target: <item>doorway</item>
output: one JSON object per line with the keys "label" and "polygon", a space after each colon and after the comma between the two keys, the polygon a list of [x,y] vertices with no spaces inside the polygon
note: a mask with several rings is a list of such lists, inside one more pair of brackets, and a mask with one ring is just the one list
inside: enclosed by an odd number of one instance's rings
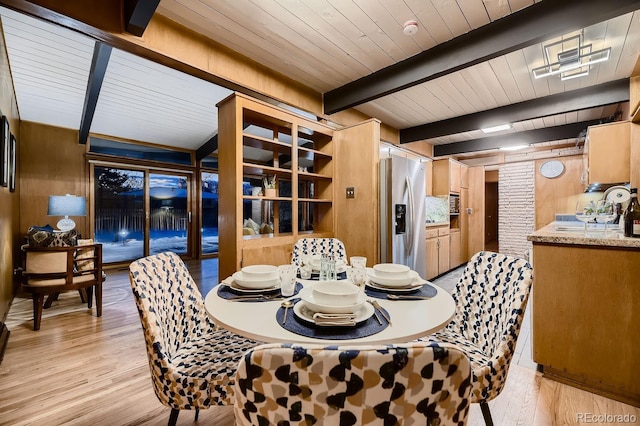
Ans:
{"label": "doorway", "polygon": [[184,256],[190,256],[191,210],[191,175],[184,173],[164,172],[160,173],[146,169],[93,165],[94,198],[93,224],[95,241],[103,245],[103,263],[125,262],[165,251],[171,251]]}
{"label": "doorway", "polygon": [[498,206],[499,202],[498,187],[498,170],[485,171],[485,250],[496,252],[499,250],[498,236],[499,228]]}

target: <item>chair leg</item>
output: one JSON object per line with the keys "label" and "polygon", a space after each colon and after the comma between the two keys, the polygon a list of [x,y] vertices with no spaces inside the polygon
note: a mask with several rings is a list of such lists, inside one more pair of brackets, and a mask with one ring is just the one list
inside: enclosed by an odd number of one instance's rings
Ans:
{"label": "chair leg", "polygon": [[44,298],[44,294],[38,293],[33,293],[32,297],[33,301],[33,330],[36,331],[40,329],[41,319],[43,307]]}
{"label": "chair leg", "polygon": [[85,292],[87,300],[88,308],[91,309],[93,305],[93,295],[94,287],[92,286],[85,289],[81,289]]}
{"label": "chair leg", "polygon": [[197,423],[198,419],[199,413],[199,408],[195,408],[195,420]]}
{"label": "chair leg", "polygon": [[100,317],[102,316],[102,282],[103,281],[99,280],[98,281],[93,287],[95,289],[95,293],[96,307],[97,316]]}
{"label": "chair leg", "polygon": [[486,426],[493,426],[492,418],[488,404],[485,400],[484,402],[480,402],[480,405],[483,416]]}
{"label": "chair leg", "polygon": [[82,304],[83,303],[87,303],[87,293],[85,289],[78,289],[78,292],[80,296]]}
{"label": "chair leg", "polygon": [[46,309],[50,308],[53,302],[58,300],[59,293],[52,293],[48,295],[46,300],[43,305],[44,309]]}
{"label": "chair leg", "polygon": [[168,426],[175,426],[177,422],[177,419],[179,414],[179,410],[174,408],[172,408],[168,424]]}

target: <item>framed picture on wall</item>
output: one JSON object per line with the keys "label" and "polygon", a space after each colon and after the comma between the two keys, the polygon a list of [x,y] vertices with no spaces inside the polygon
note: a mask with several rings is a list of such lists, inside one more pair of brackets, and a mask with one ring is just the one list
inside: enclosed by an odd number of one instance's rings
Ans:
{"label": "framed picture on wall", "polygon": [[0,163],[1,167],[0,180],[0,184],[5,187],[8,186],[9,166],[9,156],[10,134],[9,123],[7,117],[3,115],[1,119],[1,123],[0,148]]}
{"label": "framed picture on wall", "polygon": [[17,160],[16,155],[17,146],[16,145],[17,141],[12,133],[10,136],[9,162],[9,186],[10,192],[15,192],[16,186],[16,171],[17,167],[16,160]]}

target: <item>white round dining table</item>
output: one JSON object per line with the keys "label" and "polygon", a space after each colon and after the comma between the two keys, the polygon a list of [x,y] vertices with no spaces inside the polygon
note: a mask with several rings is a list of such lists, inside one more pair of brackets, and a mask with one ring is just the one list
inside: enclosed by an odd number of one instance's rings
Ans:
{"label": "white round dining table", "polygon": [[[287,330],[280,325],[276,319],[276,313],[280,307],[282,300],[251,302],[244,302],[224,299],[218,295],[218,286],[214,287],[205,297],[205,308],[211,318],[216,324],[238,334],[261,342],[272,343],[290,342],[295,343],[350,344],[375,344],[408,342],[417,338],[423,337],[441,329],[451,320],[455,311],[455,304],[451,295],[441,288],[430,283],[437,291],[436,297],[426,300],[395,300],[367,298],[378,302],[389,314],[392,325],[377,333],[366,337],[344,340],[322,339],[300,335]],[[304,287],[312,286],[318,281],[306,280],[298,280]]]}

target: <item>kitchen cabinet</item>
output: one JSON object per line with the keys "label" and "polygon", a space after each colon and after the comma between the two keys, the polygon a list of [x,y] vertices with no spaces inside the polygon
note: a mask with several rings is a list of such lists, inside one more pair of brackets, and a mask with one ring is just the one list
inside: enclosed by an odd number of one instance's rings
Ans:
{"label": "kitchen cabinet", "polygon": [[630,157],[631,123],[625,121],[593,126],[588,127],[588,139],[587,152],[589,172],[588,177],[589,184],[594,183],[617,183],[630,181]]}
{"label": "kitchen cabinet", "polygon": [[459,194],[460,192],[462,177],[462,168],[466,166],[452,159],[434,160],[433,163],[433,194],[438,195],[447,195],[450,193],[454,193]]}
{"label": "kitchen cabinet", "polygon": [[449,236],[450,243],[449,248],[450,255],[449,256],[449,265],[450,269],[454,269],[463,263],[462,253],[461,248],[461,233],[459,229],[457,230],[451,230]]}
{"label": "kitchen cabinet", "polygon": [[[333,131],[330,127],[242,94],[235,93],[219,103],[219,123],[218,144],[219,174],[224,177],[224,185],[219,186],[219,239],[225,243],[220,245],[219,258],[219,274],[221,278],[229,276],[244,265],[255,263],[273,263],[275,254],[278,259],[284,259],[288,250],[301,236],[330,237],[334,235],[333,181],[334,175],[333,155],[334,151]],[[262,193],[264,178],[276,180],[275,194]]]}
{"label": "kitchen cabinet", "polygon": [[534,282],[532,288],[532,355],[534,361],[542,366],[546,377],[573,384],[580,388],[640,407],[640,370],[637,365],[640,358],[640,313],[637,302],[640,298],[640,289],[637,278],[640,274],[640,246],[637,239],[627,238],[618,239],[593,237],[583,238],[581,234],[567,235],[548,226],[528,237],[533,243]]}
{"label": "kitchen cabinet", "polygon": [[450,267],[450,243],[449,228],[445,227],[438,228],[428,228],[426,234],[426,260],[427,270],[426,279],[430,279],[449,271]]}

